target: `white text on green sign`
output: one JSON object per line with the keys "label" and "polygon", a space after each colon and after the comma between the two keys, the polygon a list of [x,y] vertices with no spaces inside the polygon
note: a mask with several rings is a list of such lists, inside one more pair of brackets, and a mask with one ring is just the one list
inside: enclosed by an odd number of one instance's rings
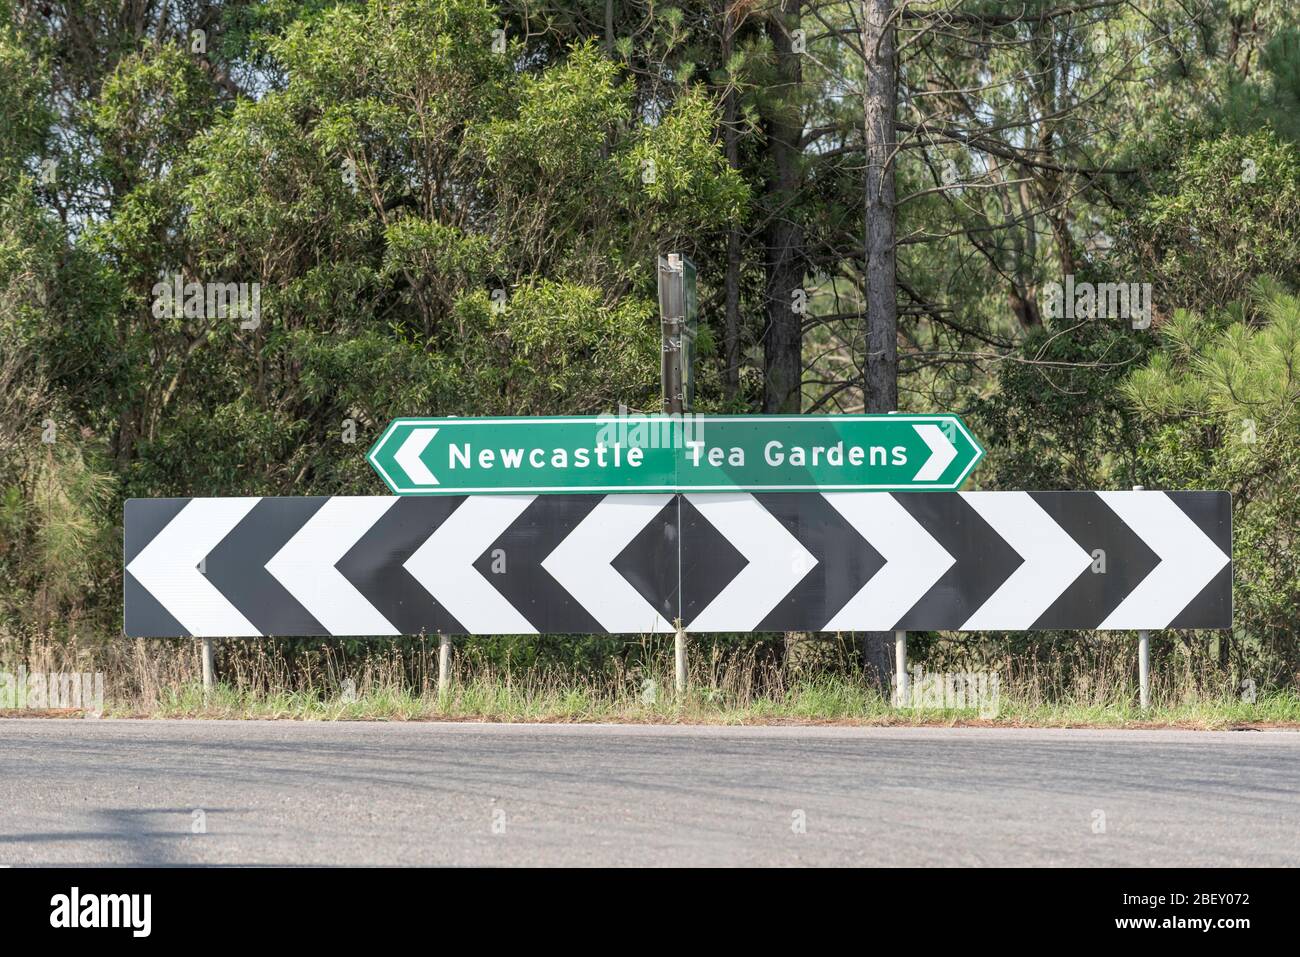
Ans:
{"label": "white text on green sign", "polygon": [[985,452],[956,414],[896,415],[718,416],[619,415],[578,417],[462,418],[405,418],[394,420],[368,453],[368,460],[393,493],[426,494],[678,491],[947,490],[958,488]]}

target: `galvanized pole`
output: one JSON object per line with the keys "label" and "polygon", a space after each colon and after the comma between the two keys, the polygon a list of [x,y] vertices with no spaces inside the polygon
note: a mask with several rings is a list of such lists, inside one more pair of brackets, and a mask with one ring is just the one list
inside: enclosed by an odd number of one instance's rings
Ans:
{"label": "galvanized pole", "polygon": [[895,671],[896,707],[907,707],[909,702],[909,694],[907,664],[907,631],[898,629],[895,633]]}
{"label": "galvanized pole", "polygon": [[448,692],[450,685],[450,677],[452,642],[450,634],[442,633],[439,637],[438,678],[438,693],[440,698]]}
{"label": "galvanized pole", "polygon": [[[1138,635],[1139,694],[1140,710],[1145,711],[1149,708],[1150,694],[1150,633],[1146,630],[1139,630]],[[1143,491],[1144,487],[1140,485],[1133,485],[1133,491]]]}
{"label": "galvanized pole", "polygon": [[1139,643],[1138,647],[1139,659],[1140,707],[1143,712],[1149,708],[1150,686],[1149,679],[1150,657],[1150,633],[1146,630],[1139,630],[1138,635]]}
{"label": "galvanized pole", "polygon": [[202,637],[201,643],[202,677],[204,696],[205,700],[211,692],[214,682],[215,669],[213,639],[209,637]]}
{"label": "galvanized pole", "polygon": [[675,644],[675,687],[678,695],[684,695],[687,689],[687,636],[679,619],[676,623]]}
{"label": "galvanized pole", "polygon": [[[667,257],[660,257],[658,263],[658,285],[661,320],[661,379],[663,412],[681,417],[687,408],[681,361],[686,310],[685,267],[681,254],[670,253]],[[684,695],[687,689],[687,636],[679,618],[675,623],[675,689],[678,696]]]}

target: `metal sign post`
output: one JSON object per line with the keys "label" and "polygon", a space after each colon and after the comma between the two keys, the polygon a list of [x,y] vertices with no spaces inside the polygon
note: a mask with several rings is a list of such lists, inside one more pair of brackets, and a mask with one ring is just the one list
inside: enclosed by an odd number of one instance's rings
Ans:
{"label": "metal sign post", "polygon": [[215,671],[213,637],[202,637],[201,642],[201,657],[203,690],[205,699],[209,696],[213,688]]}
{"label": "metal sign post", "polygon": [[[1139,696],[1140,711],[1148,711],[1150,695],[1150,636],[1148,630],[1140,629],[1138,633]],[[1140,485],[1134,485],[1133,492],[1142,492],[1145,488]]]}
{"label": "metal sign post", "polygon": [[895,669],[896,707],[905,708],[910,706],[907,666],[907,631],[898,629],[895,633]]}
{"label": "metal sign post", "polygon": [[[680,254],[672,253],[665,257],[658,257],[658,285],[661,325],[661,379],[662,409],[667,415],[680,417],[690,409],[694,394],[694,342],[697,329],[697,300],[694,265]],[[688,639],[680,618],[674,618],[674,687],[679,698],[686,693],[688,683],[687,648]]]}
{"label": "metal sign post", "polygon": [[450,679],[452,640],[449,634],[444,633],[439,635],[439,648],[438,693],[440,698],[444,697],[450,689]]}
{"label": "metal sign post", "polygon": [[1150,633],[1146,630],[1139,630],[1138,634],[1139,644],[1139,671],[1140,693],[1140,709],[1144,712],[1148,710],[1150,694]]}

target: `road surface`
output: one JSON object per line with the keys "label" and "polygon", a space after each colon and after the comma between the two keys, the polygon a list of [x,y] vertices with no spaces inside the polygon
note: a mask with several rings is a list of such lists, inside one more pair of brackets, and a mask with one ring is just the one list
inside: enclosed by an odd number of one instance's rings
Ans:
{"label": "road surface", "polygon": [[1034,730],[239,722],[0,720],[0,864],[631,865],[1300,865],[1300,734],[1284,732],[1210,733]]}

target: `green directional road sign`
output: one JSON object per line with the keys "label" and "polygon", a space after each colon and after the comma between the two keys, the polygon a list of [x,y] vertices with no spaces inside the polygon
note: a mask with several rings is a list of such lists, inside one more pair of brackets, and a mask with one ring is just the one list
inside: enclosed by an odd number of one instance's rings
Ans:
{"label": "green directional road sign", "polygon": [[620,415],[579,417],[403,418],[393,421],[367,454],[368,461],[394,494],[410,494],[866,490],[957,490],[985,452],[957,415],[704,416]]}

